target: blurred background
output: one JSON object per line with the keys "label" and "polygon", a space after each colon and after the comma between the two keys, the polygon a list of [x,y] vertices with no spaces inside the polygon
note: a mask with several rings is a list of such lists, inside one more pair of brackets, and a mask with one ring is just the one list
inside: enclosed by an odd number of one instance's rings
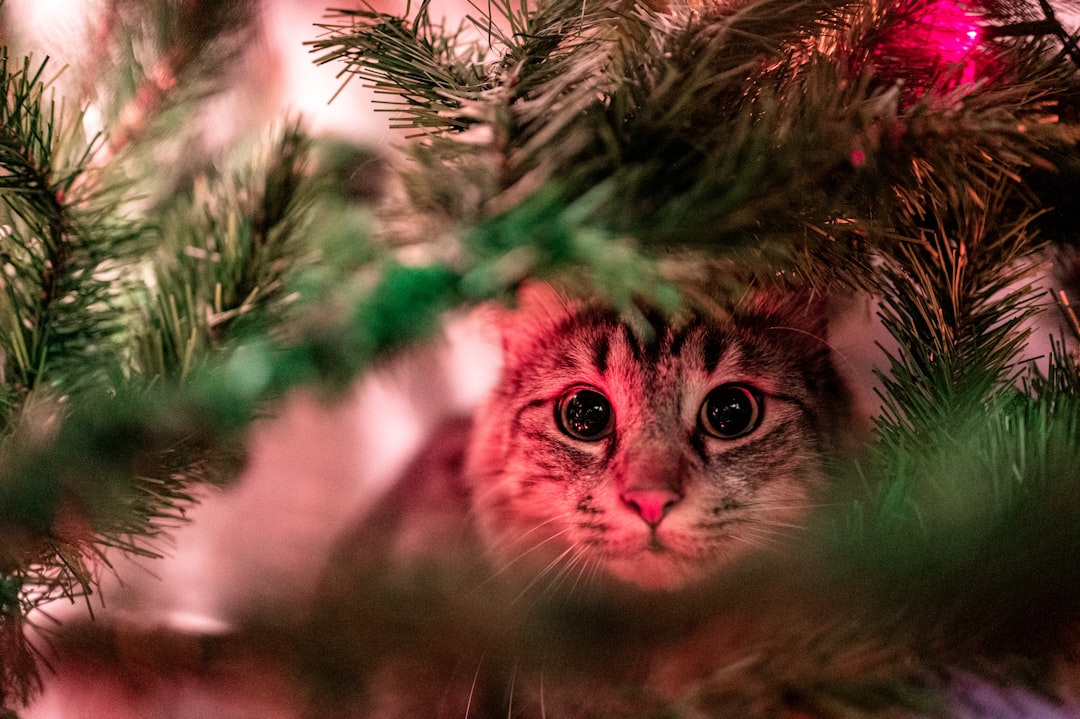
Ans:
{"label": "blurred background", "polygon": [[[20,715],[29,719],[70,719],[74,717],[266,717],[295,715],[284,685],[274,685],[261,666],[225,674],[249,677],[252,687],[221,686],[221,677],[205,677],[201,646],[233,631],[235,617],[263,611],[285,624],[302,614],[334,541],[370,505],[407,462],[429,428],[446,417],[467,411],[483,394],[499,367],[494,345],[473,319],[465,317],[451,324],[444,343],[378,372],[334,398],[302,392],[292,395],[249,433],[247,464],[239,477],[223,489],[201,488],[188,520],[160,549],[164,559],[139,558],[112,551],[105,558],[113,570],[100,573],[100,593],[86,602],[62,600],[43,607],[35,620],[48,629],[54,617],[69,631],[93,615],[95,620],[73,653],[40,646],[56,674],[46,671],[44,693]],[[324,0],[260,0],[254,3],[207,0],[10,0],[3,5],[4,28],[13,58],[25,53],[40,61],[47,55],[58,95],[72,105],[86,103],[85,131],[92,136],[117,116],[124,133],[111,135],[110,143],[144,143],[154,162],[180,175],[199,173],[285,117],[298,117],[308,132],[341,148],[342,162],[358,162],[349,175],[363,187],[356,201],[363,203],[382,193],[380,165],[396,160],[403,133],[391,129],[388,115],[374,110],[374,92],[355,81],[344,87],[339,64],[317,66],[308,43],[320,36],[327,9]],[[435,0],[433,14],[445,13],[450,23],[459,23],[468,9],[464,0]],[[182,73],[204,86],[191,97],[176,98]],[[373,9],[403,14],[405,2],[376,0]],[[159,122],[167,108],[177,119]],[[153,677],[152,665],[171,678]]]}

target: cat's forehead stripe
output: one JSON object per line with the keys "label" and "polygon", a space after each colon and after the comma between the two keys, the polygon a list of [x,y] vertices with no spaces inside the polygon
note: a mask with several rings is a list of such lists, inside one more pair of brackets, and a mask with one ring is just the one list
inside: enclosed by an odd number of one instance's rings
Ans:
{"label": "cat's forehead stripe", "polygon": [[706,374],[711,374],[716,370],[731,348],[731,338],[725,333],[696,315],[688,322],[670,329],[659,349],[675,359],[680,359],[687,347],[692,348],[696,356],[701,362],[702,368]]}
{"label": "cat's forehead stripe", "polygon": [[641,345],[636,334],[628,324],[622,324],[621,326],[624,342],[636,362],[643,362],[644,358]]}
{"label": "cat's forehead stripe", "polygon": [[670,343],[669,351],[673,358],[680,358],[684,346],[690,335],[691,326],[687,326],[682,328],[675,332]]}
{"label": "cat's forehead stripe", "polygon": [[594,347],[593,362],[594,366],[600,374],[604,374],[607,370],[608,364],[608,357],[610,349],[610,341],[607,334],[601,334],[596,340]]}
{"label": "cat's forehead stripe", "polygon": [[726,349],[728,344],[725,337],[719,333],[706,328],[703,332],[702,343],[703,341],[703,363],[706,373],[711,373],[715,371]]}
{"label": "cat's forehead stripe", "polygon": [[[567,318],[547,340],[539,342],[532,355],[519,355],[514,358],[513,375],[508,383],[518,387],[522,378],[519,372],[541,373],[534,378],[577,376],[578,381],[588,381],[587,377],[602,377],[616,370],[622,375],[627,372],[645,373],[638,378],[647,383],[653,381],[644,378],[658,372],[674,371],[671,382],[688,370],[713,377],[763,382],[762,389],[768,392],[777,392],[787,385],[783,378],[800,368],[791,366],[785,357],[770,350],[764,339],[736,325],[720,324],[706,317],[691,313],[671,318],[667,324],[660,324],[655,317],[651,326],[640,326],[622,319],[613,311],[596,308]],[[561,381],[543,383],[550,390]]]}
{"label": "cat's forehead stripe", "polygon": [[[678,360],[689,346],[693,348],[706,373],[714,372],[731,349],[732,339],[726,332],[698,316],[693,316],[665,325],[653,318],[648,328],[639,332],[631,323],[622,321],[611,312],[593,311],[579,316],[577,322],[569,322],[561,328],[561,334],[568,337],[585,328],[593,328],[585,334],[589,361],[599,374],[605,374],[611,366],[611,356],[615,346],[619,347],[638,365],[657,366],[665,356]],[[563,357],[563,369],[569,370],[573,360]]]}
{"label": "cat's forehead stripe", "polygon": [[[609,332],[617,328],[621,335],[621,343],[636,362],[651,365],[657,365],[665,355],[678,359],[690,339],[696,335],[701,335],[703,344],[703,360],[709,372],[714,369],[724,351],[726,344],[723,334],[710,327],[699,317],[692,318],[689,322],[665,324],[653,316],[644,332],[638,332],[629,322],[616,322],[606,317],[604,323]],[[603,372],[606,366],[611,346],[606,335],[597,341],[595,366]]]}

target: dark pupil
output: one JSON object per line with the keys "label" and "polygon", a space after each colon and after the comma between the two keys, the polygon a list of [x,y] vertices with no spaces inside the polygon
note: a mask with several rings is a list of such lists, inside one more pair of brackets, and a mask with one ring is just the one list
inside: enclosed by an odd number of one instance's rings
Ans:
{"label": "dark pupil", "polygon": [[716,390],[710,395],[706,408],[706,413],[709,424],[718,433],[724,435],[736,435],[746,431],[754,420],[754,408],[753,401],[746,390],[738,388],[725,388]]}
{"label": "dark pupil", "polygon": [[570,397],[564,408],[564,420],[567,430],[573,434],[583,437],[590,437],[603,433],[610,423],[611,409],[609,402],[602,394],[589,390],[582,390]]}

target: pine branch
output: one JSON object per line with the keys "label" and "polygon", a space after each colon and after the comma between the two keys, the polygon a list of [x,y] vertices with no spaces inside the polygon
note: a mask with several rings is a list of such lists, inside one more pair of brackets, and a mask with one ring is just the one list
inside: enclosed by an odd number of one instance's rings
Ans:
{"label": "pine branch", "polygon": [[307,178],[310,162],[310,141],[295,121],[257,148],[258,156],[241,167],[227,170],[221,175],[197,178],[190,191],[175,198],[172,206],[159,209],[161,238],[145,322],[147,326],[137,349],[136,365],[145,377],[186,378],[199,358],[213,352],[228,337],[238,336],[240,325],[254,326],[273,324],[271,319],[282,314],[289,300],[288,277],[318,259],[317,246],[305,238],[314,192]]}
{"label": "pine branch", "polygon": [[[804,45],[814,32],[836,21],[839,2],[782,3],[760,0],[727,15],[721,13],[701,19],[689,10],[655,13],[637,3],[606,2],[586,3],[557,0],[527,12],[507,4],[494,7],[502,18],[482,17],[472,20],[479,31],[489,28],[498,61],[482,70],[484,54],[471,45],[459,55],[470,59],[465,64],[451,51],[458,35],[439,34],[424,7],[413,23],[383,15],[361,12],[365,22],[335,28],[336,35],[317,46],[341,48],[320,60],[345,59],[345,73],[356,73],[383,88],[399,83],[405,104],[424,118],[417,126],[475,130],[421,145],[422,170],[409,176],[416,203],[423,209],[442,203],[437,209],[461,224],[484,219],[554,178],[570,199],[614,175],[614,184],[626,187],[609,195],[620,202],[598,212],[596,223],[612,223],[611,230],[648,233],[654,215],[669,239],[675,225],[688,219],[680,206],[658,213],[666,197],[681,197],[685,179],[713,167],[728,168],[728,174],[700,184],[702,198],[719,185],[729,186],[733,167],[766,168],[767,178],[786,176],[789,164],[770,167],[767,161],[744,162],[766,147],[778,161],[790,147],[772,152],[770,131],[781,123],[757,127],[757,118],[742,111],[742,101],[764,56],[779,64],[787,45]],[[735,213],[741,218],[728,223],[741,227],[758,215],[743,203],[747,189],[690,212],[706,232]],[[745,183],[756,189],[762,184],[749,168]],[[763,215],[776,206],[776,200],[759,206]],[[413,86],[429,88],[435,87],[427,96]],[[444,165],[459,171],[439,172]]]}
{"label": "pine branch", "polygon": [[[322,52],[314,61],[318,64],[341,61],[346,82],[355,77],[372,83],[376,91],[392,97],[386,104],[401,114],[396,120],[399,127],[410,127],[432,131],[459,130],[472,124],[460,114],[462,107],[483,92],[485,85],[484,55],[478,44],[466,40],[465,27],[449,32],[430,18],[430,0],[423,0],[413,21],[377,11],[335,9],[330,11],[337,22],[319,25],[325,36],[311,43],[313,52]],[[406,10],[406,16],[410,14],[411,4]]]}
{"label": "pine branch", "polygon": [[[77,117],[67,116],[46,99],[45,63],[35,67],[26,59],[21,68],[11,69],[5,53],[0,71],[6,101],[0,109],[0,196],[3,200],[3,290],[0,313],[5,409],[2,455],[8,459],[16,442],[41,442],[64,413],[62,403],[89,390],[111,387],[118,378],[123,347],[124,303],[129,286],[124,271],[135,246],[130,225],[111,216],[111,196],[85,168],[94,144],[83,141]],[[5,647],[0,698],[25,698],[38,683],[33,655],[24,635],[25,617],[34,607],[57,598],[89,594],[93,580],[92,560],[100,556],[91,532],[70,502],[55,492],[57,483],[27,484],[27,475],[17,471],[0,484],[0,574],[6,591],[0,609],[0,641]]]}
{"label": "pine branch", "polygon": [[[235,405],[236,389],[213,392],[213,403],[182,381],[243,334],[267,332],[266,322],[290,305],[290,275],[303,269],[315,256],[305,237],[313,191],[307,178],[309,145],[297,124],[284,128],[274,142],[265,144],[257,161],[178,203],[176,219],[161,228],[178,233],[161,246],[156,304],[173,312],[159,317],[128,286],[112,277],[113,288],[126,288],[124,311],[145,312],[149,331],[126,315],[124,340],[136,346],[112,368],[113,376],[125,375],[126,385],[99,382],[74,396],[68,407],[46,406],[52,432],[20,432],[9,438],[0,486],[0,535],[11,538],[0,558],[0,570],[21,582],[23,611],[58,597],[88,596],[93,593],[104,547],[138,555],[157,556],[156,544],[170,531],[185,522],[185,510],[194,504],[192,486],[220,483],[234,473],[238,464],[238,430],[278,394],[245,395]],[[231,380],[252,370],[248,364],[233,362]],[[199,347],[181,343],[187,336],[197,336]],[[175,299],[187,297],[191,305],[181,306]],[[23,407],[23,418],[36,416]],[[105,247],[105,238],[92,238]]]}
{"label": "pine branch", "polygon": [[94,17],[93,55],[80,64],[84,87],[92,90],[95,96],[79,99],[92,101],[110,130],[109,147],[114,153],[151,140],[161,140],[166,131],[174,141],[181,142],[185,121],[198,131],[205,129],[197,122],[192,122],[192,111],[201,101],[227,88],[243,55],[257,38],[258,9],[251,0],[223,3],[206,1],[180,2],[176,0],[148,3],[125,0],[108,0]]}
{"label": "pine branch", "polygon": [[3,262],[5,276],[3,299],[5,332],[0,344],[5,349],[7,384],[27,393],[47,381],[60,395],[109,380],[107,368],[116,366],[117,353],[121,351],[122,305],[127,289],[123,266],[137,249],[134,232],[130,225],[108,217],[114,198],[85,167],[94,146],[81,141],[78,116],[66,117],[45,100],[44,64],[35,69],[27,61],[20,70],[10,71],[6,61],[0,69],[9,90],[3,111],[0,159],[6,173],[0,188],[6,208]]}
{"label": "pine branch", "polygon": [[[1034,366],[1019,362],[1034,318],[1042,309],[1035,281],[1040,247],[1036,226],[1044,211],[1023,177],[1070,152],[1067,129],[1054,123],[1053,106],[1037,88],[1048,86],[1032,79],[1030,86],[962,88],[921,98],[907,110],[906,137],[878,157],[904,157],[886,177],[891,191],[889,229],[877,244],[880,268],[870,279],[881,294],[883,323],[900,346],[880,373],[882,408],[871,460],[864,477],[871,496],[855,510],[857,531],[845,537],[847,560],[855,553],[856,575],[876,586],[883,599],[904,593],[911,632],[922,641],[959,648],[960,656],[1013,650],[1045,658],[1058,630],[1076,612],[1059,597],[1079,579],[1066,572],[1044,582],[1039,578],[1063,561],[1059,547],[1076,542],[1073,530],[1056,524],[1053,543],[1022,528],[1043,503],[1073,502],[1072,471],[1064,469],[1074,453],[1058,445],[1077,408],[1068,400],[1019,392],[1018,387],[1033,381]],[[1027,637],[1014,634],[1034,602],[1047,620],[1031,624]],[[1048,559],[1044,568],[1033,571],[1027,562],[1032,552]],[[957,591],[956,576],[962,576],[969,589]],[[1051,372],[1061,382],[1061,368]]]}
{"label": "pine branch", "polygon": [[[469,80],[456,70],[440,76],[438,98],[455,97],[453,105],[406,90],[412,109],[449,123],[443,129],[474,128],[420,144],[418,170],[405,176],[411,193],[412,238],[430,236],[440,228],[483,221],[551,181],[572,199],[598,184],[608,185],[608,204],[596,206],[593,222],[616,235],[631,232],[647,245],[663,249],[688,245],[715,253],[744,253],[747,248],[771,247],[765,254],[789,263],[806,256],[804,244],[789,241],[810,229],[880,213],[889,188],[909,179],[895,176],[893,167],[967,172],[971,177],[943,177],[942,184],[993,183],[1000,167],[991,167],[986,178],[973,177],[1001,154],[1013,172],[1045,161],[1038,152],[1048,146],[1043,123],[1053,112],[1034,77],[1011,88],[964,89],[951,98],[930,93],[908,108],[901,93],[869,75],[850,78],[851,58],[872,56],[884,27],[913,22],[927,4],[918,1],[852,14],[853,3],[750,3],[703,18],[675,6],[656,13],[639,4],[546,2],[530,12],[498,4],[499,19],[482,15],[473,22],[480,31],[489,27],[497,61],[483,74],[478,68],[484,53],[468,51]],[[424,8],[404,35],[405,21],[378,14],[378,21],[396,29],[391,41],[364,23],[339,31],[334,41],[356,52],[343,72],[376,72],[384,88],[400,76],[403,88],[433,75],[458,36],[438,33]],[[404,49],[417,41],[429,50],[421,61]],[[924,159],[909,157],[913,151],[936,153]],[[432,218],[417,223],[416,209]],[[446,118],[466,118],[457,126]]]}
{"label": "pine branch", "polygon": [[[138,379],[152,382],[181,363],[176,357],[153,366],[130,367],[133,349],[134,314],[144,308],[135,299],[149,228],[126,217],[121,208],[130,209],[130,187],[113,185],[88,166],[97,144],[82,141],[78,117],[65,116],[46,101],[45,67],[27,63],[18,71],[3,66],[7,103],[0,118],[0,195],[4,199],[3,293],[0,297],[0,345],[4,351],[5,430],[0,452],[5,460],[0,490],[0,573],[5,586],[17,587],[15,599],[4,603],[0,617],[0,641],[9,649],[3,667],[2,698],[24,699],[37,683],[24,617],[34,609],[56,599],[89,597],[95,590],[107,547],[142,556],[159,556],[155,546],[167,532],[184,522],[185,509],[195,503],[190,488],[199,483],[219,483],[236,469],[235,435],[207,436],[196,415],[174,414],[140,394],[146,389],[121,387],[140,369],[147,373]],[[285,301],[281,280],[295,257],[304,208],[301,187],[307,148],[302,134],[293,126],[261,169],[235,178],[224,219],[217,236],[227,253],[223,280],[214,285],[223,315],[234,302],[236,313]],[[262,180],[261,192],[249,192],[257,178]]]}
{"label": "pine branch", "polygon": [[1060,42],[1062,51],[1076,66],[1080,67],[1080,46],[1075,35],[1070,35],[1058,18],[1053,6],[1046,0],[1037,0],[1037,9],[1030,3],[992,2],[993,14],[998,21],[986,30],[991,38],[1006,38],[1010,37],[1037,38],[1052,36]]}
{"label": "pine branch", "polygon": [[18,581],[4,576],[0,581],[0,704],[0,711],[6,706],[26,704],[43,686],[38,667],[39,658],[32,647],[26,640],[23,626],[25,622],[25,608],[18,599],[21,587]]}
{"label": "pine branch", "polygon": [[[594,220],[620,233],[632,229],[642,240],[676,244],[696,236],[709,237],[720,252],[726,228],[742,227],[748,218],[761,217],[745,201],[765,187],[768,180],[787,174],[781,158],[793,156],[788,147],[772,151],[780,139],[773,135],[783,121],[771,122],[767,97],[754,104],[756,75],[763,64],[781,63],[788,49],[835,20],[839,3],[772,3],[763,1],[741,5],[737,11],[718,10],[702,17],[684,8],[652,13],[639,4],[630,9],[608,8],[609,17],[584,18],[587,27],[604,27],[602,32],[580,30],[581,42],[566,47],[572,65],[510,107],[521,130],[505,132],[511,139],[504,165],[512,170],[507,185],[541,167],[540,177],[557,177],[571,197],[600,182],[615,185],[612,207],[600,207]],[[570,14],[576,11],[553,4],[552,8]]]}
{"label": "pine branch", "polygon": [[[988,404],[1014,384],[1022,370],[1015,362],[1028,337],[1023,323],[1035,314],[1038,294],[1034,288],[1032,254],[1038,247],[1027,234],[1028,219],[1001,227],[997,214],[1000,205],[985,212],[967,207],[959,218],[940,205],[928,211],[938,226],[900,244],[896,257],[886,259],[883,321],[892,336],[901,344],[900,356],[889,356],[889,371],[882,374],[884,411],[878,426],[882,444],[893,454],[914,453],[945,426],[962,436],[969,422],[979,422]],[[956,227],[947,226],[947,218],[957,221]]]}

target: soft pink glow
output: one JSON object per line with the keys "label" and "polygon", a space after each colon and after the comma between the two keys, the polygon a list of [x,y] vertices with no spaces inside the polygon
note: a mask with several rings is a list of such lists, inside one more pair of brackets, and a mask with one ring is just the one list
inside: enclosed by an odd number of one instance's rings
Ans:
{"label": "soft pink glow", "polygon": [[978,15],[972,12],[967,4],[950,0],[940,0],[928,6],[928,10],[919,23],[920,28],[925,30],[924,37],[911,37],[912,50],[922,48],[931,60],[936,58],[941,64],[958,69],[961,73],[960,82],[972,82],[976,76],[975,50],[980,40],[981,32],[978,22]]}
{"label": "soft pink glow", "polygon": [[883,29],[884,33],[876,47],[872,50],[873,62],[883,77],[904,82],[909,93],[915,98],[932,89],[941,90],[992,76],[994,72],[994,60],[983,41],[982,21],[979,0],[929,0],[917,2],[913,12],[904,13],[905,19]]}

